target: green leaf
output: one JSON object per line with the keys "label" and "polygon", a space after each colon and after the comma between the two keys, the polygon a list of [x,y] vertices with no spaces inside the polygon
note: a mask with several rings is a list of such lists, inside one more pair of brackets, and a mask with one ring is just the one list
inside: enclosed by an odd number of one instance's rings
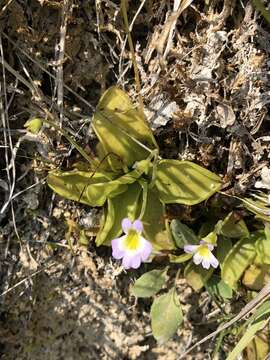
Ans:
{"label": "green leaf", "polygon": [[182,223],[179,220],[173,219],[170,226],[173,238],[178,248],[183,248],[185,245],[190,244],[198,244],[199,240],[192,229],[191,229],[186,225]]}
{"label": "green leaf", "polygon": [[87,172],[75,170],[63,172],[58,170],[50,172],[47,179],[47,182],[51,189],[61,196],[70,200],[74,200],[91,206],[102,206],[108,198],[114,197],[126,191],[128,187],[126,186],[133,183],[142,175],[144,167],[147,166],[147,160],[145,160],[136,169],[116,179],[113,179],[112,174],[107,172]]}
{"label": "green leaf", "polygon": [[265,227],[264,232],[258,232],[259,237],[256,242],[256,250],[261,260],[262,264],[270,264],[270,230],[268,226],[268,224],[266,224]]}
{"label": "green leaf", "polygon": [[216,251],[217,257],[222,269],[222,265],[227,255],[230,251],[232,248],[232,242],[230,238],[222,237],[224,236],[219,236],[217,244],[217,249]]}
{"label": "green leaf", "polygon": [[263,302],[250,317],[247,321],[247,325],[248,324],[257,320],[263,316],[269,316],[270,314],[270,300],[267,300]]}
{"label": "green leaf", "polygon": [[270,209],[269,204],[268,195],[263,193],[264,192],[260,192],[259,195],[255,194],[252,194],[253,196],[256,200],[255,200],[251,198],[239,198],[244,204],[246,208],[254,214],[256,215],[256,218],[269,222],[270,220]]}
{"label": "green leaf", "polygon": [[55,192],[65,198],[83,203],[92,206],[102,206],[109,195],[114,196],[123,192],[127,189],[127,185],[122,184],[118,181],[112,181],[112,177],[108,174],[97,172],[96,173],[73,170],[65,172],[59,171],[53,171],[49,173],[47,180],[49,187]]}
{"label": "green leaf", "polygon": [[24,126],[27,130],[28,131],[34,134],[37,134],[40,130],[43,124],[43,123],[42,119],[38,118],[31,118],[33,119],[29,119],[24,125]]}
{"label": "green leaf", "polygon": [[189,262],[185,268],[184,273],[184,277],[185,277],[188,284],[196,291],[201,289],[212,275],[214,271],[213,267],[207,270],[205,269],[200,265],[195,265],[192,261],[190,262]]}
{"label": "green leaf", "polygon": [[267,330],[267,326],[264,330],[258,332],[252,341],[247,347],[245,350],[247,360],[258,360],[262,359],[267,360],[267,355],[269,354],[270,350],[269,338]]}
{"label": "green leaf", "polygon": [[185,253],[187,254],[175,255],[169,254],[169,259],[171,263],[182,263],[187,261],[191,259],[193,255],[191,254]]}
{"label": "green leaf", "polygon": [[[107,204],[108,205],[104,208],[100,225],[100,229],[96,237],[95,241],[97,246],[99,246],[105,243],[105,245],[110,243],[113,238],[110,238],[108,234],[109,234],[114,225],[115,216],[115,212],[112,199],[108,199]],[[119,230],[119,236],[121,233],[121,225],[118,230]]]}
{"label": "green leaf", "polygon": [[211,213],[208,217],[207,222],[204,222],[200,227],[198,234],[198,238],[202,238],[206,236],[211,232],[214,230],[215,226],[215,222],[213,220],[213,216]]}
{"label": "green leaf", "polygon": [[238,241],[232,248],[227,255],[224,261],[221,266],[222,270],[221,272],[221,276],[224,282],[232,288],[235,289],[237,285],[238,280],[239,280],[246,269],[253,261],[256,255],[255,247],[255,243],[251,241],[251,237],[247,238],[244,238]]}
{"label": "green leaf", "polygon": [[155,299],[151,307],[150,315],[151,319],[151,324],[153,335],[158,342],[159,343],[163,344],[173,336],[182,322],[183,318],[181,307],[180,303],[174,288],[173,288],[167,293],[162,295]]}
{"label": "green leaf", "polygon": [[[121,169],[124,162],[128,167],[137,161],[145,159],[150,154],[148,149],[155,150],[157,146],[151,130],[145,122],[140,113],[131,102],[127,94],[117,87],[110,87],[103,95],[100,100],[93,118],[92,126],[98,138],[102,145],[103,153],[108,154],[114,154],[117,156],[110,156],[108,160],[113,170]],[[141,144],[145,145],[146,147],[142,146]]]}
{"label": "green leaf", "polygon": [[157,189],[155,188],[148,189],[147,196],[147,200],[145,212],[142,220],[144,224],[144,234],[145,238],[151,242],[156,250],[169,250],[175,248],[174,242],[171,238],[170,233],[167,229],[166,225],[165,216],[165,206],[160,202]]}
{"label": "green leaf", "polygon": [[108,199],[107,206],[104,213],[100,231],[97,235],[96,240],[97,246],[103,245],[110,245],[111,240],[119,236],[122,232],[121,223],[123,218],[127,217],[132,220],[132,221],[136,219],[138,211],[139,211],[141,206],[140,197],[142,190],[140,185],[136,181],[136,183],[129,185],[127,191],[113,198]]}
{"label": "green leaf", "polygon": [[268,22],[269,24],[270,22],[270,12],[264,5],[263,1],[261,0],[254,0],[252,1],[254,6],[264,17]]}
{"label": "green leaf", "polygon": [[233,291],[232,290],[219,276],[213,275],[207,282],[205,286],[207,290],[212,297],[216,297],[219,299],[224,300],[231,299],[233,295]]}
{"label": "green leaf", "polygon": [[[129,185],[127,191],[113,198],[108,199],[108,211],[105,213],[103,221],[104,227],[102,227],[96,239],[97,246],[102,244],[109,245],[111,240],[117,237],[121,234],[121,222],[123,218],[127,217],[134,221],[138,217],[142,206],[142,188],[137,182],[132,185]],[[150,241],[156,250],[170,249],[174,249],[174,244],[166,227],[165,218],[165,207],[159,200],[157,194],[157,190],[154,188],[148,190],[146,208],[142,221],[144,225],[144,229],[143,236],[149,241]]]}
{"label": "green leaf", "polygon": [[156,185],[159,191],[159,195],[162,202],[167,203],[178,203],[188,205],[193,205],[201,202],[207,199],[221,188],[221,180],[218,176],[196,164],[188,161],[170,160],[160,160],[157,166],[157,174]]}
{"label": "green leaf", "polygon": [[136,281],[133,286],[131,290],[131,294],[139,298],[151,297],[161,290],[166,281],[166,275],[167,269],[163,270],[153,270],[148,272],[144,274],[138,279]]}
{"label": "green leaf", "polygon": [[226,359],[227,360],[232,360],[237,359],[238,355],[242,352],[253,339],[258,331],[262,330],[267,324],[269,320],[269,303],[268,305],[268,312],[265,313],[259,316],[257,316],[250,326],[249,326],[240,340]]}
{"label": "green leaf", "polygon": [[249,232],[247,227],[243,219],[238,219],[236,214],[234,212],[230,212],[223,221],[219,221],[216,227],[216,230],[218,234],[223,235],[230,238],[238,238],[247,237],[249,236]]}

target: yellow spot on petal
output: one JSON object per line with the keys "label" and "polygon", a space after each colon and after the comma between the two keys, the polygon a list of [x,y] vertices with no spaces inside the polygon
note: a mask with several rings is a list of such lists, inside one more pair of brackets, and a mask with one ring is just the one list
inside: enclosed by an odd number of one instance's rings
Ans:
{"label": "yellow spot on petal", "polygon": [[197,250],[197,253],[204,258],[209,259],[211,254],[211,251],[209,249],[207,245],[200,245]]}
{"label": "yellow spot on petal", "polygon": [[141,244],[140,237],[139,233],[135,230],[134,229],[130,229],[124,240],[124,241],[123,245],[125,249],[130,250],[135,250],[139,249]]}

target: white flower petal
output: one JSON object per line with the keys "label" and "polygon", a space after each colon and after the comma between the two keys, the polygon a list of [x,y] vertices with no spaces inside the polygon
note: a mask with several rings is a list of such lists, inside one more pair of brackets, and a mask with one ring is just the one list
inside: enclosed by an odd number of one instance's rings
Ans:
{"label": "white flower petal", "polygon": [[122,261],[122,264],[125,269],[129,269],[131,266],[132,256],[130,256],[127,254],[125,254]]}
{"label": "white flower petal", "polygon": [[202,265],[203,268],[208,269],[210,268],[210,260],[206,258],[203,258]]}
{"label": "white flower petal", "polygon": [[195,253],[193,257],[193,262],[197,265],[198,265],[203,261],[203,257],[198,253]]}
{"label": "white flower petal", "polygon": [[130,262],[130,267],[134,269],[140,268],[139,267],[141,263],[141,259],[139,255],[137,255],[133,257],[132,258]]}
{"label": "white flower petal", "polygon": [[142,246],[140,250],[140,255],[141,259],[143,262],[146,261],[149,257],[153,249],[152,244],[148,241],[142,237],[141,236],[141,240]]}
{"label": "white flower petal", "polygon": [[184,246],[184,250],[186,253],[190,253],[192,254],[196,252],[199,246],[200,245],[186,245]]}
{"label": "white flower petal", "polygon": [[219,266],[219,262],[215,256],[211,253],[209,261],[212,266],[212,267],[217,268]]}
{"label": "white flower petal", "polygon": [[123,238],[124,237],[120,237],[120,238],[113,239],[111,243],[112,247],[112,256],[116,259],[120,259],[124,257],[125,252],[122,246]]}

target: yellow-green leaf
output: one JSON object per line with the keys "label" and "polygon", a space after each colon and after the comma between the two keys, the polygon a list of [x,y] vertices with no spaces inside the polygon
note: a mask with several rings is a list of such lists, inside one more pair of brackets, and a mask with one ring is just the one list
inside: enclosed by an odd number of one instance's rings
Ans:
{"label": "yellow-green leaf", "polygon": [[[108,235],[114,224],[115,214],[113,204],[111,199],[108,199],[107,204],[107,206],[103,208],[103,212],[100,225],[100,228],[95,240],[97,247],[105,243],[103,242],[109,242],[113,239],[108,239]],[[119,233],[121,229],[120,227],[119,231]]]}
{"label": "yellow-green leaf", "polygon": [[221,272],[221,276],[224,282],[232,288],[235,289],[238,281],[241,277],[246,269],[253,261],[256,255],[255,247],[255,243],[250,238],[244,238],[240,240],[234,245],[225,258],[225,259],[221,265],[222,270]]}
{"label": "yellow-green leaf", "polygon": [[96,242],[97,246],[104,245],[110,245],[111,241],[122,233],[121,223],[123,219],[127,217],[132,220],[136,218],[141,206],[140,196],[142,191],[141,186],[136,182],[130,185],[129,184],[127,191],[113,198],[108,199],[107,207],[104,212],[101,228],[96,238]]}
{"label": "yellow-green leaf", "polygon": [[217,244],[217,248],[216,252],[217,258],[222,268],[222,265],[227,255],[231,249],[232,247],[232,242],[230,238],[222,237],[224,236],[219,236]]}
{"label": "yellow-green leaf", "polygon": [[149,152],[147,149],[154,150],[157,146],[151,130],[141,116],[140,113],[131,102],[127,94],[117,87],[110,87],[103,95],[100,100],[93,118],[93,128],[98,138],[102,145],[103,153],[108,154],[114,154],[117,156],[110,156],[108,160],[113,170],[122,168],[122,162],[129,166],[138,161],[148,158]]}
{"label": "yellow-green leaf", "polygon": [[254,264],[253,264],[245,271],[242,282],[245,286],[252,290],[258,291],[262,289],[264,285],[265,285],[269,282],[270,276],[270,265],[264,265],[258,266]]}
{"label": "yellow-green leaf", "polygon": [[65,172],[59,171],[53,171],[49,173],[47,180],[49,187],[55,192],[65,198],[83,203],[92,206],[102,206],[106,200],[109,194],[113,196],[125,191],[127,187],[127,185],[112,181],[112,178],[107,174],[96,172],[96,173],[74,170]]}
{"label": "yellow-green leaf", "polygon": [[142,219],[144,226],[144,235],[146,239],[150,241],[157,250],[173,249],[175,246],[173,241],[167,228],[165,218],[165,206],[160,201],[158,197],[158,192],[155,187],[148,190],[146,207],[144,215]]}
{"label": "yellow-green leaf", "polygon": [[190,262],[189,262],[185,268],[184,273],[184,275],[186,279],[188,284],[196,291],[201,289],[212,275],[214,270],[213,268],[207,269],[209,270],[203,269],[201,265],[195,265],[192,261]]}
{"label": "yellow-green leaf", "polygon": [[167,269],[163,270],[153,270],[146,273],[136,280],[131,290],[131,294],[139,298],[151,297],[161,290],[166,281],[166,275]]}
{"label": "yellow-green leaf", "polygon": [[185,245],[190,244],[198,244],[199,240],[193,230],[183,223],[176,219],[175,219],[171,221],[170,227],[173,238],[178,248],[183,248]]}
{"label": "yellow-green leaf", "polygon": [[178,255],[174,255],[170,254],[169,257],[169,259],[171,263],[182,263],[187,261],[191,259],[193,255],[191,254],[186,253],[184,254]]}
{"label": "yellow-green leaf", "polygon": [[262,262],[262,264],[270,264],[270,230],[268,224],[266,224],[265,227],[265,231],[260,234],[256,242],[256,250]]}
{"label": "yellow-green leaf", "polygon": [[247,360],[256,360],[267,359],[267,355],[268,355],[270,351],[269,336],[269,331],[266,326],[266,328],[258,332],[252,341],[247,347],[245,350]]}
{"label": "yellow-green leaf", "polygon": [[218,176],[202,167],[189,161],[169,160],[162,160],[158,162],[156,185],[159,191],[159,195],[162,202],[167,203],[177,203],[189,205],[193,205],[201,202],[207,199],[221,188],[221,180]]}
{"label": "yellow-green leaf", "polygon": [[29,119],[24,125],[25,128],[27,128],[27,131],[32,132],[30,133],[37,134],[40,130],[41,128],[43,123],[42,119],[38,118],[31,118],[33,119]]}
{"label": "yellow-green leaf", "polygon": [[150,315],[151,319],[151,324],[153,335],[158,342],[158,343],[163,344],[172,337],[179,327],[183,320],[183,317],[180,303],[174,288],[173,288],[167,293],[162,295],[155,299],[151,307]]}
{"label": "yellow-green leaf", "polygon": [[236,238],[247,237],[249,236],[249,232],[245,223],[243,219],[238,219],[236,213],[232,212],[227,215],[225,219],[219,222],[218,223],[216,227],[216,231],[220,234],[230,238]]}
{"label": "yellow-green leaf", "polygon": [[205,285],[206,288],[209,294],[213,297],[215,297],[221,300],[224,300],[231,299],[233,295],[233,291],[232,290],[219,276],[213,275],[207,282]]}
{"label": "yellow-green leaf", "polygon": [[47,179],[47,182],[51,189],[60,195],[68,199],[73,200],[92,206],[102,206],[108,198],[111,198],[126,191],[128,184],[131,184],[142,175],[142,169],[140,168],[132,171],[114,180],[111,173],[99,172],[87,172],[75,170],[63,172],[58,170],[50,172]]}
{"label": "yellow-green leaf", "polygon": [[240,199],[244,204],[247,209],[256,215],[256,218],[269,222],[270,222],[270,211],[268,195],[263,193],[264,192],[260,192],[259,195],[255,194],[252,194],[254,199],[250,198],[244,198]]}
{"label": "yellow-green leaf", "polygon": [[[255,337],[256,333],[263,329],[265,327],[269,320],[269,312],[267,312],[255,318],[255,319],[247,329],[241,339],[230,353],[226,360],[233,360],[237,359],[238,355],[242,352],[253,339]],[[268,308],[269,310],[269,306],[268,304]],[[257,311],[261,309],[259,307],[259,309]]]}

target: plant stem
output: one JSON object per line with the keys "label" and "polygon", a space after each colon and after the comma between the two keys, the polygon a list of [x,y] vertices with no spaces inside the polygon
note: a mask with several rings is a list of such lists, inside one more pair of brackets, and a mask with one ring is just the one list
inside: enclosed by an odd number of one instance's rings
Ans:
{"label": "plant stem", "polygon": [[142,179],[139,179],[139,182],[143,190],[142,200],[142,204],[141,211],[139,217],[139,219],[142,219],[144,215],[146,207],[147,201],[148,190],[148,186],[147,182]]}

